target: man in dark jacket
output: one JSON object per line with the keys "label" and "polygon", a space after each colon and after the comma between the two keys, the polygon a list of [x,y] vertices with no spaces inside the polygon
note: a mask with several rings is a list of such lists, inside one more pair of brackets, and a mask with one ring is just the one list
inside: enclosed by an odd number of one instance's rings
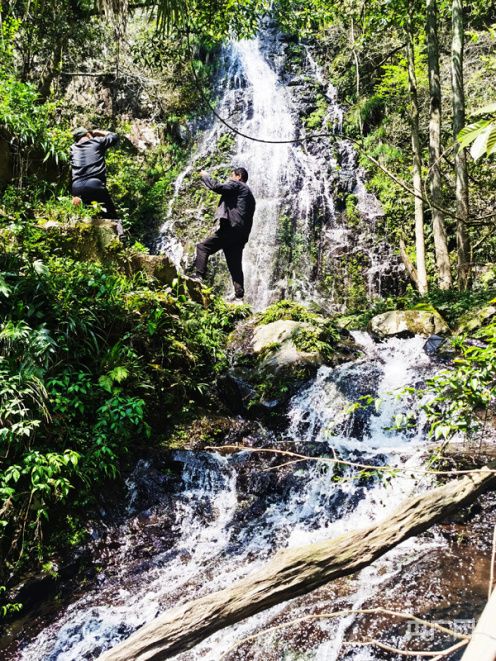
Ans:
{"label": "man in dark jacket", "polygon": [[209,256],[222,249],[232,278],[236,298],[242,299],[244,295],[244,277],[242,269],[242,253],[249,236],[252,226],[255,207],[255,199],[247,184],[248,174],[244,168],[235,168],[228,181],[222,184],[212,180],[206,172],[202,171],[201,175],[204,185],[212,191],[221,195],[220,201],[215,214],[215,218],[219,219],[220,225],[216,232],[205,240],[197,245],[197,249],[195,267],[197,276],[201,279],[205,278]]}
{"label": "man in dark jacket", "polygon": [[112,219],[117,219],[117,213],[114,204],[106,187],[106,173],[105,156],[107,149],[117,144],[118,136],[114,133],[108,131],[96,130],[89,131],[81,126],[73,132],[74,143],[71,147],[70,154],[70,160],[72,171],[72,194],[75,198],[75,204],[78,197],[85,205],[95,201],[103,205],[104,210],[102,217]]}

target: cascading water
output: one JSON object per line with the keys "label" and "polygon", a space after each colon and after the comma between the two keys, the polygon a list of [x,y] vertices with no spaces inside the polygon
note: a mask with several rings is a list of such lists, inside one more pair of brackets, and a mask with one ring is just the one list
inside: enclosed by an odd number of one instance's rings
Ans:
{"label": "cascading water", "polygon": [[[369,296],[380,294],[374,256],[380,253],[382,271],[391,260],[390,250],[381,243],[374,247],[364,241],[361,231],[356,237],[336,212],[334,197],[338,169],[346,179],[343,185],[358,197],[358,209],[365,222],[373,222],[382,212],[376,198],[366,193],[361,172],[357,166],[351,144],[340,139],[337,151],[327,139],[317,143],[266,144],[237,135],[235,144],[229,157],[231,164],[245,166],[249,173],[249,183],[258,202],[252,234],[244,255],[247,301],[259,310],[283,296],[302,299],[319,297],[315,285],[323,275],[323,251],[329,254],[331,261],[334,255],[363,253],[372,264],[367,275]],[[281,48],[277,34],[267,30],[257,39],[234,42],[225,50],[221,89],[222,95],[217,111],[242,133],[265,140],[288,141],[303,138],[307,132],[294,92],[298,85],[283,85],[283,73],[274,67],[273,54]],[[197,151],[186,169],[177,180],[174,194],[159,243],[159,250],[168,253],[178,265],[185,266],[191,254],[187,256],[175,230],[177,225],[176,207],[193,186],[200,185],[191,178],[193,172],[204,168],[204,161],[218,151],[219,137],[226,133],[226,127],[216,119],[210,130],[203,135]],[[320,130],[339,130],[342,122],[342,111],[337,102],[335,90],[327,85],[328,113]],[[311,75],[322,77],[309,52],[306,65]],[[202,226],[199,231],[206,237],[209,229]],[[191,223],[195,214],[183,208],[182,215],[191,213]],[[223,171],[228,163],[221,163]],[[322,238],[316,238],[322,229]]]}
{"label": "cascading water", "polygon": [[[165,609],[231,583],[263,563],[276,549],[343,534],[387,516],[404,497],[428,484],[423,476],[415,474],[423,451],[421,425],[413,432],[386,431],[393,410],[397,410],[396,389],[419,382],[429,369],[429,359],[421,353],[422,339],[391,340],[375,346],[364,333],[356,336],[366,355],[361,361],[332,368],[322,367],[315,380],[291,401],[289,426],[281,446],[318,456],[333,449],[342,457],[378,466],[386,464],[408,470],[392,480],[369,480],[366,486],[346,476],[336,482],[332,468],[316,461],[267,473],[259,470],[274,467],[272,463],[242,452],[228,458],[209,453],[176,452],[174,459],[182,466],[181,479],[171,494],[167,483],[153,505],[140,506],[138,494],[148,482],[158,484],[149,465],[141,463],[129,481],[127,521],[115,532],[120,541],[119,551],[107,555],[98,586],[68,608],[15,657],[28,661],[73,661],[93,658]],[[329,602],[329,592],[321,590],[288,605],[281,605],[211,637],[196,649],[178,658],[218,660],[237,640],[258,631],[276,619],[296,619],[299,614],[317,612]],[[348,608],[358,607],[403,565],[421,552],[418,543],[411,540],[387,555],[385,559],[364,571],[340,594],[333,596]],[[345,633],[353,618],[320,623],[318,641],[294,642],[295,649],[311,653],[310,659],[336,659]],[[278,647],[270,636],[251,643],[249,659],[276,658],[267,654]],[[383,400],[379,413],[370,407],[356,413],[343,411],[367,392]],[[244,484],[240,477],[243,469],[254,483]],[[291,628],[292,634],[306,630],[303,623]],[[429,546],[441,543],[434,538]]]}

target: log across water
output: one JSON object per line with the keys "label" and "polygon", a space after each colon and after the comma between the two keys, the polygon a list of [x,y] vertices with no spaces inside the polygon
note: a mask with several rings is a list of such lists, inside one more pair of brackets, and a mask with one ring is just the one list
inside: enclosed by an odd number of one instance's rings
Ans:
{"label": "log across water", "polygon": [[101,661],[161,660],[166,659],[192,648],[213,633],[284,601],[303,595],[335,579],[357,572],[408,538],[419,534],[457,510],[474,502],[481,493],[496,486],[496,473],[491,466],[404,501],[391,517],[364,529],[329,540],[281,551],[262,569],[239,581],[230,587],[189,602],[165,613],[141,628],[127,639],[100,657]]}

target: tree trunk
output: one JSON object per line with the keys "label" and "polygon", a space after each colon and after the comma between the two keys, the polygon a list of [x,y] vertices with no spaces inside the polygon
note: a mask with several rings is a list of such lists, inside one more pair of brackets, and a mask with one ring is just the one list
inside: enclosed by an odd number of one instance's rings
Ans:
{"label": "tree trunk", "polygon": [[[469,216],[469,196],[466,151],[458,146],[455,157],[456,195],[456,211],[457,219],[456,232],[458,259],[458,287],[462,290],[467,289],[470,279],[470,244],[466,222]],[[462,0],[453,0],[452,9],[452,56],[451,60],[452,76],[453,131],[455,141],[460,131],[465,125],[465,105],[463,67],[464,41],[464,28],[463,5]]]}
{"label": "tree trunk", "polygon": [[303,595],[335,579],[357,572],[408,538],[419,534],[452,513],[473,502],[487,489],[496,486],[496,474],[488,469],[472,474],[406,500],[394,513],[378,524],[328,540],[278,552],[266,566],[229,587],[172,609],[140,629],[128,639],[100,657],[101,661],[159,660],[166,659],[192,648],[214,632],[289,599]]}
{"label": "tree trunk", "polygon": [[425,259],[424,216],[424,210],[422,196],[422,182],[421,173],[422,161],[420,141],[418,97],[417,92],[417,83],[415,69],[415,59],[413,39],[413,28],[410,20],[408,26],[407,47],[408,72],[411,106],[410,115],[412,148],[413,154],[413,188],[415,195],[414,203],[415,208],[416,271],[418,292],[422,295],[426,294],[428,289]]}
{"label": "tree trunk", "polygon": [[443,215],[440,209],[442,205],[440,159],[441,155],[441,93],[439,63],[439,51],[437,33],[437,9],[436,0],[426,0],[427,20],[426,28],[430,95],[429,149],[430,155],[430,174],[429,179],[432,208],[432,216],[433,232],[439,287],[443,289],[449,289],[452,284],[446,232]]}
{"label": "tree trunk", "polygon": [[403,239],[400,239],[399,243],[400,251],[400,256],[404,266],[411,280],[416,287],[420,291],[418,274],[412,262],[407,253],[405,243]]}

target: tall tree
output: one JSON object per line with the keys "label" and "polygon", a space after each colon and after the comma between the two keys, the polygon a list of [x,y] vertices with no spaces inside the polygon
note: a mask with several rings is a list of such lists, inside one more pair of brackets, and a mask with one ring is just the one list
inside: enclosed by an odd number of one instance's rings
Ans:
{"label": "tall tree", "polygon": [[424,206],[422,196],[422,178],[421,174],[422,162],[419,122],[419,111],[416,74],[415,69],[415,55],[413,35],[413,19],[410,14],[407,23],[407,43],[406,48],[407,52],[408,72],[410,96],[410,113],[411,137],[413,156],[413,188],[415,195],[415,229],[417,286],[420,294],[425,294],[428,290],[425,257],[424,218]]}
{"label": "tall tree", "polygon": [[452,283],[446,230],[442,211],[441,176],[440,162],[441,156],[441,92],[439,62],[439,50],[437,30],[437,7],[436,0],[426,0],[426,28],[430,100],[429,145],[430,161],[429,182],[432,210],[432,218],[433,232],[439,287],[443,289],[449,289]]}
{"label": "tall tree", "polygon": [[[466,224],[469,216],[469,193],[466,150],[457,144],[455,158],[456,194],[456,232],[458,259],[458,287],[463,290],[467,288],[470,278],[470,243]],[[464,27],[463,0],[453,0],[452,7],[452,36],[451,69],[453,116],[453,131],[455,140],[465,125],[465,104],[463,67],[464,45]]]}

